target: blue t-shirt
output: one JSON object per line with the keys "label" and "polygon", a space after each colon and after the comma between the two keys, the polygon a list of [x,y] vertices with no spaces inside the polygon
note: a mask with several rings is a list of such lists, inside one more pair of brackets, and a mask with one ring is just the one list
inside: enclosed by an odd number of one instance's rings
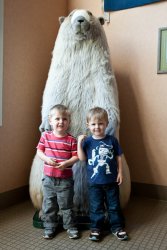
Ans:
{"label": "blue t-shirt", "polygon": [[110,135],[106,135],[103,139],[95,139],[91,136],[88,137],[84,140],[83,145],[83,149],[87,158],[87,169],[88,183],[91,184],[108,184],[114,182],[116,182],[118,172],[117,171],[117,161],[116,157],[121,155],[122,154],[122,150],[116,138]]}

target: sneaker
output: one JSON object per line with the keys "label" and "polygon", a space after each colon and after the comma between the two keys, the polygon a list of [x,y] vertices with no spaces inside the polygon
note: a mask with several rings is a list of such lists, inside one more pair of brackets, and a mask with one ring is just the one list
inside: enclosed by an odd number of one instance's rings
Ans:
{"label": "sneaker", "polygon": [[93,241],[99,241],[100,239],[100,231],[92,230],[89,236],[89,239]]}
{"label": "sneaker", "polygon": [[127,240],[128,238],[128,237],[127,233],[123,230],[122,229],[118,231],[113,233],[113,235],[114,235],[118,238],[116,239],[123,240]]}
{"label": "sneaker", "polygon": [[67,230],[67,233],[70,239],[75,239],[79,238],[79,233],[77,228],[71,228]]}
{"label": "sneaker", "polygon": [[46,239],[52,239],[55,235],[55,230],[53,229],[47,229],[47,227],[44,231],[44,233],[43,238]]}

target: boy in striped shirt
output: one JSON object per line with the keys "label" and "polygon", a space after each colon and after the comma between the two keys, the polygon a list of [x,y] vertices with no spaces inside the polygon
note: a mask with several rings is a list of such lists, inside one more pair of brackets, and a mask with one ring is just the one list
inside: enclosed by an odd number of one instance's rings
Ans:
{"label": "boy in striped shirt", "polygon": [[75,162],[78,161],[77,150],[77,142],[75,138],[71,135],[67,133],[69,127],[70,121],[70,112],[66,106],[59,104],[51,108],[49,115],[49,122],[53,130],[43,132],[39,142],[37,146],[37,153],[40,158],[44,161],[44,177],[42,181],[43,185],[43,203],[42,207],[44,218],[44,239],[52,239],[55,235],[58,224],[58,211],[61,210],[62,214],[63,222],[63,226],[67,233],[69,238],[73,239],[79,237],[78,231],[75,224],[73,210],[73,184],[72,167]]}

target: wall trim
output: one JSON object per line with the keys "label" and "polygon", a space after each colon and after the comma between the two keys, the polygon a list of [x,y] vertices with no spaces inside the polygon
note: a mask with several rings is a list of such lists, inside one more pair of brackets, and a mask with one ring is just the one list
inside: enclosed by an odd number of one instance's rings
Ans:
{"label": "wall trim", "polygon": [[2,193],[0,193],[0,209],[3,209],[9,207],[9,206],[17,204],[25,200],[26,200],[30,199],[29,192],[29,186],[27,186],[29,185],[25,186],[9,191]]}
{"label": "wall trim", "polygon": [[[131,195],[134,196],[140,196],[154,199],[163,200],[167,201],[167,186],[164,186],[149,184],[142,183],[132,182],[131,187]],[[25,200],[26,200],[30,199],[29,192],[29,186],[28,185],[9,191],[5,192],[0,194],[0,209],[3,209],[21,202]]]}
{"label": "wall trim", "polygon": [[134,196],[138,195],[141,196],[150,198],[154,199],[163,200],[167,201],[167,186],[165,186],[149,184],[142,183],[132,182],[131,190],[131,194]]}

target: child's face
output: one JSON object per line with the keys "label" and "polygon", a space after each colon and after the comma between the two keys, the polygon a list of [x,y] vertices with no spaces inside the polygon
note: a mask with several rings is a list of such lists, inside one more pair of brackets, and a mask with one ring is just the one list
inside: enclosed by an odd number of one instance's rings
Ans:
{"label": "child's face", "polygon": [[89,120],[88,124],[87,124],[90,131],[94,137],[94,138],[99,139],[104,137],[105,135],[105,131],[107,127],[108,123],[106,120],[102,118],[102,119],[93,118],[93,117]]}
{"label": "child's face", "polygon": [[49,122],[52,127],[55,134],[58,135],[62,136],[66,134],[66,132],[69,127],[70,121],[70,116],[65,113],[60,112],[57,110],[55,110],[51,117],[50,116]]}

